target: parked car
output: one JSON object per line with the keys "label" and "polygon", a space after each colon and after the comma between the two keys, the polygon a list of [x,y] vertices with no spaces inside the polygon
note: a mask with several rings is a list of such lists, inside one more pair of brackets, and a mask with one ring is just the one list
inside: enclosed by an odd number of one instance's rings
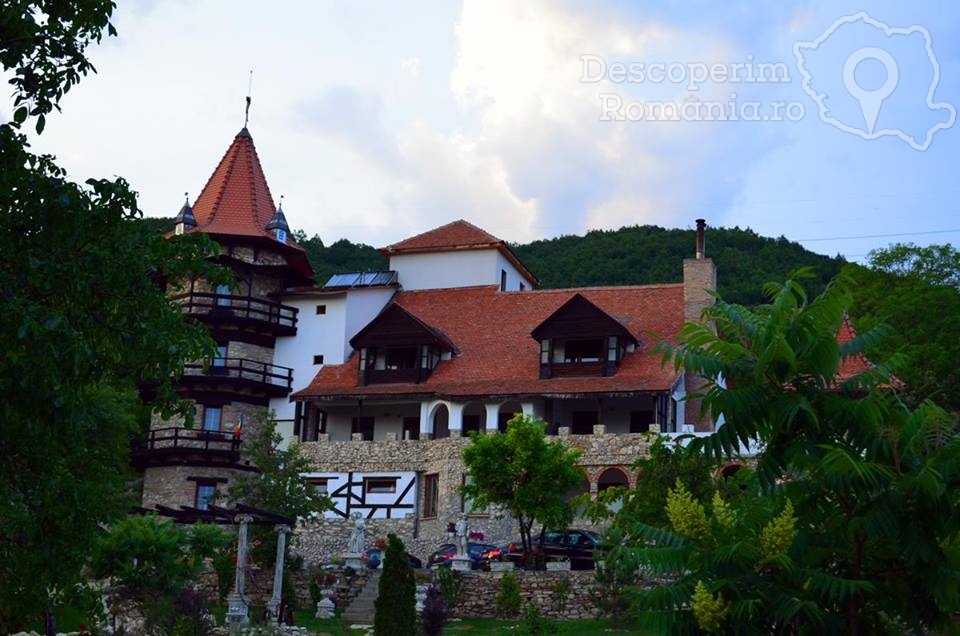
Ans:
{"label": "parked car", "polygon": [[[456,545],[452,544],[443,544],[429,556],[427,563],[428,567],[439,566],[449,566],[457,550]],[[478,569],[481,555],[492,549],[497,548],[494,545],[481,543],[468,543],[468,554],[471,559],[471,569]]]}
{"label": "parked car", "polygon": [[[371,569],[375,569],[379,568],[383,560],[383,549],[375,547],[367,550],[363,554],[362,559],[366,564],[367,568]],[[422,561],[418,558],[410,553],[406,553],[410,567],[417,569],[422,568]]]}
{"label": "parked car", "polygon": [[[546,531],[542,547],[538,535],[532,538],[531,552],[535,555],[543,554],[547,560],[554,558],[568,558],[571,563],[571,569],[580,570],[594,569],[594,552],[600,549],[601,539],[599,534],[587,530],[569,529],[560,531]],[[512,561],[520,565],[525,563],[522,541],[518,540],[509,544],[502,549],[499,558]],[[489,568],[488,561],[482,564],[485,569]]]}

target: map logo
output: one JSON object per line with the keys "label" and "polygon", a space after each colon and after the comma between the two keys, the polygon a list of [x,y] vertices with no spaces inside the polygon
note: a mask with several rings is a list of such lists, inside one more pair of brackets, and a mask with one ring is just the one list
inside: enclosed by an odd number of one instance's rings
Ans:
{"label": "map logo", "polygon": [[870,140],[888,136],[898,137],[920,152],[929,148],[935,134],[954,125],[957,110],[951,103],[934,101],[940,77],[940,67],[933,50],[931,37],[926,28],[916,25],[905,28],[891,27],[862,12],[839,18],[814,41],[795,43],[794,49],[803,89],[817,104],[821,120],[843,131]]}

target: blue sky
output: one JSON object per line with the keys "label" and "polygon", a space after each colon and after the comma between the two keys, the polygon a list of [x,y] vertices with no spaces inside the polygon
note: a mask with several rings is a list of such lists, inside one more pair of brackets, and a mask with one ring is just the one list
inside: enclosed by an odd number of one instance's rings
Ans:
{"label": "blue sky", "polygon": [[[842,71],[848,55],[864,47],[886,51],[895,62],[899,82],[882,104],[873,130],[897,131],[916,141],[960,104],[960,6],[946,2],[709,2],[705,1],[589,2],[288,2],[266,11],[260,3],[205,0],[120,0],[115,22],[120,34],[90,52],[99,71],[71,92],[35,147],[57,155],[74,178],[120,174],[131,181],[148,216],[171,216],[180,207],[184,190],[195,198],[242,122],[249,70],[254,69],[250,126],[275,197],[283,193],[289,221],[328,242],[343,237],[379,246],[457,218],[465,218],[506,239],[518,241],[644,223],[689,228],[698,216],[715,225],[749,227],[761,234],[796,240],[889,234],[897,237],[805,242],[813,250],[861,260],[869,250],[897,240],[956,242],[960,232],[904,236],[908,233],[958,230],[955,167],[960,161],[960,124],[937,131],[922,151],[892,133],[868,140],[822,121],[815,101],[804,89],[793,45],[817,40],[837,19],[863,11],[889,27],[924,27],[940,70],[932,109],[926,99],[934,75],[921,32],[889,35],[863,22],[843,26],[808,55],[812,91],[827,94],[828,115],[868,134],[861,103],[845,90]],[[691,91],[687,82],[611,81],[582,82],[582,55],[599,56],[605,63],[678,65],[677,69],[747,62],[785,65],[790,81],[752,84],[707,80]],[[600,121],[602,95],[640,104],[655,101],[736,103],[755,102],[767,114],[773,101],[792,105],[798,121]],[[885,83],[887,67],[871,58],[855,68],[856,84],[871,91]]]}

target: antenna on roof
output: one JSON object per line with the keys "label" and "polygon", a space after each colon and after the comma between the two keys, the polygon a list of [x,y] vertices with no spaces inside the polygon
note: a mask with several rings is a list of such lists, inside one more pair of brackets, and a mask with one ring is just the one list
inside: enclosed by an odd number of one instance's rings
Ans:
{"label": "antenna on roof", "polygon": [[244,127],[245,129],[248,123],[249,117],[249,112],[251,103],[252,87],[252,80],[253,72],[252,68],[249,72],[248,91],[246,98],[245,116]]}

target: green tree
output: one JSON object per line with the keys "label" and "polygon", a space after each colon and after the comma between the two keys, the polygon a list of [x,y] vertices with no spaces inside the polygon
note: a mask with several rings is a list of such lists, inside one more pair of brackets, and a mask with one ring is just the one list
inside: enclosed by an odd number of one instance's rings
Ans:
{"label": "green tree", "polygon": [[890,380],[897,359],[880,362],[854,377],[838,378],[841,359],[860,354],[884,335],[882,328],[838,345],[835,336],[852,302],[851,282],[841,277],[811,301],[797,279],[766,287],[771,302],[754,310],[720,301],[706,313],[716,323],[716,334],[705,324],[685,324],[678,348],[664,347],[684,369],[712,380],[703,396],[705,408],[724,417],[725,424],[712,436],[690,441],[709,458],[722,459],[749,442],[760,448],[754,484],[728,500],[718,496],[706,505],[678,484],[667,499],[668,529],[637,522],[630,527],[638,541],[628,548],[653,575],[669,577],[667,585],[635,591],[635,608],[677,632],[689,627],[731,633],[901,633],[948,627],[960,603],[960,553],[958,500],[960,445],[957,420],[928,401],[911,411],[898,397]]}
{"label": "green tree", "polygon": [[480,434],[475,432],[471,434],[472,443],[463,449],[462,458],[473,480],[462,487],[463,494],[472,500],[475,508],[483,509],[493,505],[506,509],[517,519],[525,554],[529,562],[532,558],[531,535],[535,522],[541,522],[540,541],[548,526],[563,527],[570,521],[572,510],[565,498],[567,492],[582,481],[584,474],[575,466],[580,452],[566,447],[561,440],[546,441],[545,424],[540,418],[518,415],[508,422],[506,433]]}
{"label": "green tree", "polygon": [[415,585],[413,572],[408,561],[404,542],[393,533],[388,535],[383,564],[383,571],[379,581],[378,596],[375,602],[374,629],[375,636],[415,636],[418,632],[415,605]]}
{"label": "green tree", "polygon": [[124,495],[130,437],[143,430],[151,410],[188,412],[172,390],[172,378],[181,371],[184,360],[212,355],[214,345],[202,327],[186,323],[177,307],[165,298],[161,284],[189,275],[219,276],[206,260],[215,246],[202,238],[184,237],[170,242],[140,226],[136,197],[124,180],[90,179],[81,184],[71,182],[50,156],[32,154],[19,127],[32,117],[39,133],[62,96],[92,68],[84,56],[86,47],[108,32],[112,1],[72,2],[37,1],[5,6],[0,24],[0,64],[14,84],[15,118],[0,127],[0,351],[0,517],[0,620],[14,626],[44,615],[45,631],[53,633],[52,608],[81,581],[80,572],[101,525],[124,515],[132,501]]}
{"label": "green tree", "polygon": [[960,367],[955,363],[960,356],[960,252],[948,245],[921,247],[909,245],[894,245],[888,249],[871,252],[870,267],[850,264],[843,271],[854,280],[851,316],[857,329],[869,329],[880,324],[888,324],[892,329],[887,337],[868,352],[879,359],[900,351],[908,361],[898,371],[897,377],[903,382],[905,398],[914,406],[929,398],[953,412],[960,412]]}

